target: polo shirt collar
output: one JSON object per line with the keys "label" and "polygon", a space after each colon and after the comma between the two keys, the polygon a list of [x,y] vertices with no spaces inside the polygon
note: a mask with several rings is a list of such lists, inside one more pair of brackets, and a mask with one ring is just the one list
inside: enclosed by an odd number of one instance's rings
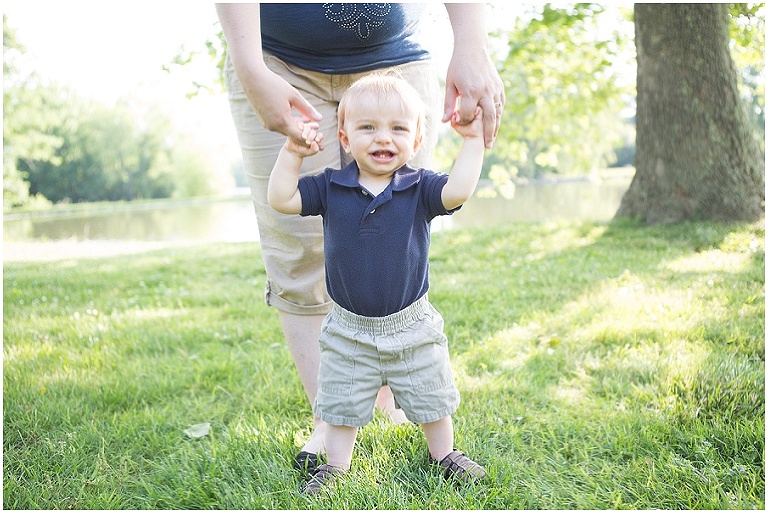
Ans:
{"label": "polo shirt collar", "polygon": [[[402,191],[418,183],[421,176],[421,171],[406,165],[396,171],[393,177],[391,185],[393,191]],[[331,182],[345,187],[354,188],[360,187],[358,178],[359,170],[356,162],[353,161],[343,168],[333,173],[331,177]]]}

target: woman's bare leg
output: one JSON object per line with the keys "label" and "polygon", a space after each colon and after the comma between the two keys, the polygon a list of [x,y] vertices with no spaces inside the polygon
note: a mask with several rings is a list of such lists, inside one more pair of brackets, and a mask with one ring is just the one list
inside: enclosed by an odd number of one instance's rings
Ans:
{"label": "woman's bare leg", "polygon": [[[279,315],[288,348],[310,404],[314,403],[317,392],[317,378],[319,366],[319,348],[318,341],[321,328],[325,315],[298,315],[280,311]],[[316,454],[325,452],[325,435],[327,424],[315,415],[313,433],[301,450]]]}

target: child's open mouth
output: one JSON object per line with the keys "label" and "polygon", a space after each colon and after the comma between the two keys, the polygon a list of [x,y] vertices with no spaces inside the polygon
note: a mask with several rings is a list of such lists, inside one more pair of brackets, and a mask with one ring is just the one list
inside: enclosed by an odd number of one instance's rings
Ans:
{"label": "child's open mouth", "polygon": [[394,152],[388,151],[376,151],[371,154],[373,159],[379,161],[388,161],[392,160],[395,156]]}

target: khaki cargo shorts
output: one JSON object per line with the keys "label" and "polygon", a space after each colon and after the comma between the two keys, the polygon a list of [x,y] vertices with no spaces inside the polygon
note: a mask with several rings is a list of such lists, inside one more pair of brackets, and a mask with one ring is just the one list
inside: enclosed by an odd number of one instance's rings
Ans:
{"label": "khaki cargo shorts", "polygon": [[393,393],[397,407],[402,408],[408,420],[419,424],[437,421],[453,414],[459,406],[460,396],[454,382],[450,363],[447,339],[443,332],[443,318],[424,296],[416,302],[400,312],[384,317],[366,317],[357,315],[335,305],[323,324],[320,340],[320,362],[317,394],[313,407],[315,415],[332,425],[361,427],[372,420],[377,393],[382,386],[389,385]]}
{"label": "khaki cargo shorts", "polygon": [[[323,246],[322,220],[319,216],[307,217],[279,214],[267,204],[268,179],[278,153],[285,141],[285,136],[267,130],[248,102],[230,60],[226,59],[225,74],[230,107],[242,152],[244,166],[257,218],[261,251],[267,275],[266,302],[280,310],[299,315],[325,314],[330,311],[332,303],[326,291]],[[269,68],[296,88],[322,114],[321,129],[324,133],[325,149],[314,156],[305,159],[301,172],[302,176],[316,174],[328,167],[341,168],[349,162],[349,156],[344,153],[338,141],[337,106],[342,94],[355,80],[367,74],[331,75],[309,71],[291,65],[267,53],[265,60]],[[434,65],[429,61],[419,61],[395,67],[420,92],[425,103],[431,107],[427,117],[427,129],[421,149],[410,163],[415,167],[430,167],[436,143],[442,97]]]}

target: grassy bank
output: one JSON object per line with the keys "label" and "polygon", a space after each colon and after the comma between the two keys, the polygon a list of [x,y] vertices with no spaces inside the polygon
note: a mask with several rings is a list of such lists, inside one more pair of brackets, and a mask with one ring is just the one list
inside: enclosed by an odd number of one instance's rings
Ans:
{"label": "grassy bank", "polygon": [[46,218],[58,218],[77,217],[85,215],[106,214],[129,211],[133,212],[140,211],[166,209],[231,201],[236,201],[244,196],[238,193],[225,196],[219,196],[183,198],[141,199],[126,201],[111,201],[53,204],[38,205],[31,207],[20,207],[8,209],[3,212],[4,221],[23,219]]}
{"label": "grassy bank", "polygon": [[[462,404],[455,417],[458,446],[486,465],[490,476],[479,486],[445,484],[426,464],[424,437],[415,426],[394,426],[379,417],[361,431],[350,476],[326,499],[309,500],[296,493],[301,480],[289,465],[309,426],[310,412],[280,333],[276,312],[261,305],[264,275],[256,244],[226,244],[99,259],[4,265],[4,357],[3,504],[6,509],[303,509],[308,508],[447,509],[764,508],[765,478],[764,225],[693,224],[648,228],[629,223],[514,224],[502,229],[442,232],[433,236],[431,300],[445,317]],[[197,439],[188,427],[209,422],[211,431]]]}

